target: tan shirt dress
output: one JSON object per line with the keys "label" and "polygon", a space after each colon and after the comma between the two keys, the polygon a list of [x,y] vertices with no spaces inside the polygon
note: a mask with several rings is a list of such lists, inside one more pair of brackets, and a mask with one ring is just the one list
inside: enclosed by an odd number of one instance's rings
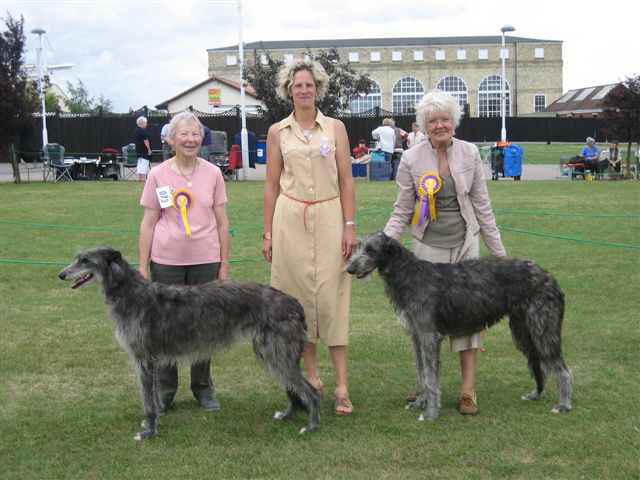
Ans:
{"label": "tan shirt dress", "polygon": [[350,301],[351,279],[346,270],[348,263],[342,258],[342,242],[344,225],[335,155],[336,150],[334,120],[318,112],[310,137],[306,139],[293,114],[279,124],[280,147],[283,155],[283,168],[280,179],[280,193],[276,202],[272,227],[272,250],[271,285],[291,295],[301,303],[306,314],[308,341],[316,344],[318,339],[329,346],[347,345]]}

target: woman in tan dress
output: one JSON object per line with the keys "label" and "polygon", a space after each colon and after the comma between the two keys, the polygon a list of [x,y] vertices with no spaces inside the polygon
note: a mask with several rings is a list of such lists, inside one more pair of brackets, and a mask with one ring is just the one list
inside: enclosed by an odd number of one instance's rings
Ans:
{"label": "woman in tan dress", "polygon": [[263,255],[271,264],[271,285],[295,297],[304,307],[307,323],[308,343],[303,356],[310,382],[321,392],[323,385],[317,366],[317,340],[328,345],[336,372],[335,413],[344,415],[353,413],[353,406],[349,398],[347,376],[348,354],[348,330],[350,299],[350,276],[346,273],[347,262],[356,246],[355,203],[355,189],[352,176],[348,137],[343,122],[323,116],[314,103],[324,96],[328,78],[322,66],[315,61],[299,60],[285,64],[280,74],[280,96],[293,102],[294,110],[289,117],[271,126],[268,133],[266,175],[264,191],[264,214]]}

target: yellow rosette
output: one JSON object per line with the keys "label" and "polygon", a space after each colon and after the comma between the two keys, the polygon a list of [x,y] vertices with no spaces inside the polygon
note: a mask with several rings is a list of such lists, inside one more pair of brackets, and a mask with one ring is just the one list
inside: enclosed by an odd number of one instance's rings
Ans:
{"label": "yellow rosette", "polygon": [[187,190],[177,190],[173,193],[172,200],[173,207],[180,213],[181,223],[181,229],[185,232],[187,236],[191,236],[191,232],[189,224],[187,215],[187,211],[193,206],[193,197],[191,193]]}
{"label": "yellow rosette", "polygon": [[420,206],[416,209],[412,223],[417,224],[421,227],[423,226],[426,220],[436,220],[435,195],[440,189],[442,185],[441,177],[436,173],[426,173],[420,178],[417,190],[417,194],[420,199]]}

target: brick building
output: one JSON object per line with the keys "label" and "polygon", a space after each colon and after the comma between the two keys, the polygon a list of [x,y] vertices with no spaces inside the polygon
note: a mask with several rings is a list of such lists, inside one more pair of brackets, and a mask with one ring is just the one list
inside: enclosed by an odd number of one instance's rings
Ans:
{"label": "brick building", "polygon": [[[253,62],[255,52],[264,63],[266,51],[276,58],[287,60],[302,57],[307,49],[313,52],[324,49],[336,48],[340,54],[341,61],[348,61],[357,72],[369,74],[375,83],[373,91],[367,96],[356,99],[351,105],[351,112],[365,111],[375,106],[397,112],[410,111],[417,100],[427,91],[437,87],[458,96],[460,104],[469,103],[471,117],[500,117],[501,61],[500,53],[502,36],[498,36],[321,40],[246,42],[244,49],[245,63]],[[505,36],[506,66],[507,115],[526,115],[542,111],[554,100],[562,96],[562,41]],[[208,49],[208,74],[231,78],[239,78],[238,49],[236,45],[225,47]]]}

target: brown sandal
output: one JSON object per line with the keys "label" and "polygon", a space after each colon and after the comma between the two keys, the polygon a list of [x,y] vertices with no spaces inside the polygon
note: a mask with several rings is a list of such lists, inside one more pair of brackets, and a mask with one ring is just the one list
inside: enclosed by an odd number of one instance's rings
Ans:
{"label": "brown sandal", "polygon": [[347,398],[336,398],[334,409],[334,412],[336,415],[345,416],[353,414],[354,408],[352,402]]}

